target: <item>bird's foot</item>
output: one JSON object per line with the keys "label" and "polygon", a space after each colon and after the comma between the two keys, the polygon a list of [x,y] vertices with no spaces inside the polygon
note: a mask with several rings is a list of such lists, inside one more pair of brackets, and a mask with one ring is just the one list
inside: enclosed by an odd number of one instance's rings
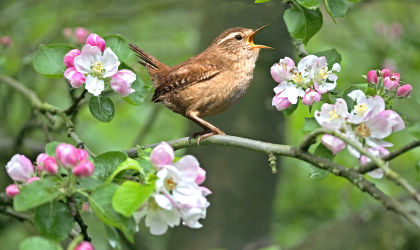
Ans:
{"label": "bird's foot", "polygon": [[191,143],[191,141],[193,138],[197,138],[197,145],[199,145],[200,141],[201,141],[211,136],[216,135],[226,135],[223,131],[219,130],[209,131],[206,130],[204,131],[192,133],[194,134],[192,135],[188,138],[188,142]]}

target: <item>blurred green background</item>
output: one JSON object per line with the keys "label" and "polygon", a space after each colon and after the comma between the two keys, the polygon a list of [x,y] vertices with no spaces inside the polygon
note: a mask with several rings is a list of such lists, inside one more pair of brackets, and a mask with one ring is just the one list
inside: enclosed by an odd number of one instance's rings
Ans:
{"label": "blurred green background", "polygon": [[[263,24],[271,24],[268,28],[257,35],[255,42],[272,46],[275,50],[261,51],[251,87],[239,103],[230,110],[208,120],[229,134],[278,143],[297,145],[303,137],[301,130],[304,118],[310,115],[308,109],[301,105],[293,115],[287,118],[270,105],[276,83],[270,77],[269,68],[282,57],[296,55],[281,17],[285,6],[280,0],[255,5],[252,0],[197,0],[113,1],[1,0],[0,5],[0,36],[10,35],[13,42],[9,48],[0,48],[0,73],[14,77],[36,92],[42,99],[65,109],[71,102],[68,85],[64,79],[48,79],[36,73],[32,66],[32,56],[40,44],[59,43],[73,43],[63,35],[63,28],[85,27],[90,31],[102,35],[119,34],[152,54],[168,65],[174,65],[204,50],[212,40],[225,29],[237,26],[255,28]],[[151,236],[142,225],[134,246],[122,240],[123,249],[349,249],[420,249],[419,234],[402,218],[385,210],[380,204],[342,179],[315,171],[307,164],[291,159],[281,158],[278,162],[279,173],[272,175],[265,155],[249,151],[218,146],[202,146],[178,154],[190,153],[195,155],[207,172],[206,184],[214,193],[208,198],[211,203],[202,229],[196,230],[180,227],[170,230],[163,236]],[[406,119],[408,127],[414,126],[418,118],[419,99],[418,79],[420,64],[420,3],[414,0],[397,1],[365,0],[351,6],[346,16],[335,24],[325,15],[323,28],[309,43],[307,49],[310,53],[335,47],[343,57],[337,88],[339,92],[356,83],[364,82],[362,75],[372,68],[390,67],[401,74],[402,80],[413,85],[412,98],[396,102],[394,107]],[[91,116],[86,106],[82,108],[76,122],[76,130],[84,142],[96,153],[130,148],[136,144],[147,144],[186,136],[199,129],[196,125],[164,108],[161,104],[150,104],[151,91],[143,105],[132,106],[115,95],[110,96],[116,105],[116,116],[111,123],[101,123]],[[26,153],[33,161],[47,141],[38,120],[33,116],[28,101],[0,82],[0,162],[3,166],[15,152]],[[37,233],[31,225],[0,215],[0,249],[16,249],[22,239]],[[415,184],[420,180],[417,163],[420,150],[413,150],[390,164]],[[91,213],[85,213],[95,249],[112,249],[108,241],[113,238]],[[387,193],[397,197],[403,197],[401,190],[384,180],[371,180]],[[390,140],[398,147],[412,140],[412,135],[406,130],[393,135]],[[151,84],[146,70],[136,63],[133,55],[131,64],[145,83]],[[359,163],[345,152],[340,152],[335,160],[348,166]],[[0,167],[0,191],[11,182],[4,169]],[[53,134],[54,140],[70,141],[63,132]]]}

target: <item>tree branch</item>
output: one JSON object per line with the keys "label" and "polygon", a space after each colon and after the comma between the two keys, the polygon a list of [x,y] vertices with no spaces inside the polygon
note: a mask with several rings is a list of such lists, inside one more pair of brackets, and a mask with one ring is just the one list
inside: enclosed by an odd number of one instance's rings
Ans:
{"label": "tree branch", "polygon": [[79,97],[77,97],[74,101],[67,109],[63,111],[66,115],[70,115],[76,112],[77,112],[79,104],[85,97],[87,93],[87,91],[85,88],[82,93],[81,93]]}

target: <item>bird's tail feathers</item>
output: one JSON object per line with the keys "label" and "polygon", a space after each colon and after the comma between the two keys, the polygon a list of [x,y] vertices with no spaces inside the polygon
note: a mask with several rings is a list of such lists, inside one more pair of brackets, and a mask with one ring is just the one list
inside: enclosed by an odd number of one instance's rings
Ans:
{"label": "bird's tail feathers", "polygon": [[134,44],[130,42],[129,46],[131,50],[135,52],[138,57],[139,61],[139,63],[145,66],[149,69],[151,68],[155,69],[164,67],[168,67],[162,63],[157,59],[146,52]]}

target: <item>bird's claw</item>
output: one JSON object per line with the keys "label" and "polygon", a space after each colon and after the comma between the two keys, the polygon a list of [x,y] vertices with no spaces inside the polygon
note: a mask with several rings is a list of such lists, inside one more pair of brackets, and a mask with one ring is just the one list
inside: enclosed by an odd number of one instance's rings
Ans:
{"label": "bird's claw", "polygon": [[226,135],[223,131],[219,130],[215,131],[206,131],[196,132],[191,135],[188,139],[189,144],[191,144],[191,140],[194,138],[198,139],[197,140],[197,145],[199,145],[201,141],[213,135]]}

